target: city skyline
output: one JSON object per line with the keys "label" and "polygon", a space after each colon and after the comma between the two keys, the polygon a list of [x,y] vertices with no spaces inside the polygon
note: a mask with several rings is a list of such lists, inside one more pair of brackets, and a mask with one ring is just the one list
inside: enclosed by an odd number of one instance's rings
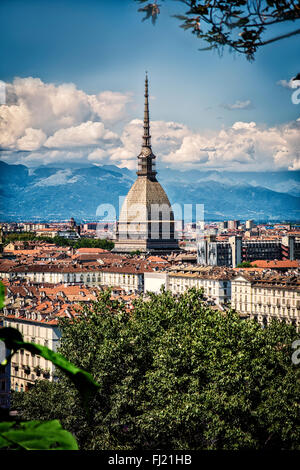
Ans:
{"label": "city skyline", "polygon": [[[165,464],[191,464],[207,450],[298,450],[300,441],[299,415],[300,391],[300,72],[299,64],[300,32],[290,24],[300,20],[299,1],[253,1],[141,0],[1,0],[0,11],[0,93],[0,376],[1,450],[65,450],[96,451],[106,464],[148,465]],[[244,53],[219,52],[224,43]],[[211,42],[215,51],[198,51]]]}

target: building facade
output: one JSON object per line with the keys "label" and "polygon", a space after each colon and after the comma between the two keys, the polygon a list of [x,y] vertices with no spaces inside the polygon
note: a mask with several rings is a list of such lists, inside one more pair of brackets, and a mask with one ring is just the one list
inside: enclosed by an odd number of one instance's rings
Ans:
{"label": "building facade", "polygon": [[241,263],[245,261],[251,262],[257,260],[281,260],[285,259],[290,260],[294,260],[298,254],[297,245],[293,236],[286,236],[277,239],[251,238],[243,238],[240,236],[231,236],[227,240],[221,241],[217,240],[215,236],[209,236],[197,242],[197,256],[198,264],[204,265],[236,267]]}
{"label": "building facade", "polygon": [[158,293],[162,286],[173,294],[178,295],[183,293],[187,290],[193,288],[202,289],[207,300],[221,307],[221,308],[230,302],[231,296],[231,280],[233,275],[234,275],[232,271],[221,270],[213,268],[209,269],[201,267],[194,267],[190,266],[185,268],[181,267],[167,271],[152,273],[144,273],[144,293],[153,292]]}
{"label": "building facade", "polygon": [[231,306],[237,311],[247,317],[256,319],[263,324],[268,324],[274,318],[282,320],[300,327],[300,281],[299,277],[274,275],[264,278],[255,276],[240,275],[233,279],[231,285]]}
{"label": "building facade", "polygon": [[[35,380],[45,379],[50,381],[55,380],[55,367],[52,362],[45,359],[39,355],[35,355],[23,349],[21,349],[14,354],[11,361],[10,376],[10,389],[21,392],[26,391],[35,383]],[[3,324],[4,327],[10,327],[18,329],[21,333],[25,342],[33,342],[49,348],[54,351],[57,349],[61,335],[60,331],[58,330],[56,321],[49,322],[41,317],[38,312],[27,314],[25,318],[16,316],[19,314],[10,314],[9,311],[4,311]]]}
{"label": "building facade", "polygon": [[83,284],[87,286],[103,286],[120,287],[128,293],[139,293],[143,292],[144,280],[144,270],[142,266],[128,266],[124,265],[114,266],[95,266],[91,267],[85,266],[64,266],[44,264],[44,265],[38,264],[34,265],[19,266],[14,268],[1,269],[0,274],[0,278],[7,279],[11,281],[21,279],[38,284]]}

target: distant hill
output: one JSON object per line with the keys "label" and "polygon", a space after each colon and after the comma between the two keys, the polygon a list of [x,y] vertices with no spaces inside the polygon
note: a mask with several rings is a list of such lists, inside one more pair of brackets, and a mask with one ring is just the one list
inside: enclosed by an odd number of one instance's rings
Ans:
{"label": "distant hill", "polygon": [[[64,220],[73,216],[76,221],[89,220],[97,220],[96,213],[98,206],[105,203],[113,204],[118,214],[119,196],[125,196],[136,177],[136,172],[110,165],[98,166],[92,165],[79,168],[50,167],[46,166],[30,169],[23,165],[10,165],[0,161],[0,221],[25,220]],[[263,173],[245,172],[241,173],[209,171],[179,171],[171,169],[160,169],[158,179],[166,191],[172,204],[205,204],[205,220],[247,219],[276,221],[277,220],[291,220],[295,221],[300,219],[300,172],[277,172]]]}

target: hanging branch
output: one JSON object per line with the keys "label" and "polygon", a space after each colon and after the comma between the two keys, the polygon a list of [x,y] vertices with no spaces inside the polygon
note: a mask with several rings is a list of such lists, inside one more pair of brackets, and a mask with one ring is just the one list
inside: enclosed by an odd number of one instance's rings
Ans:
{"label": "hanging branch", "polygon": [[[289,24],[300,19],[300,1],[284,0],[233,0],[229,1],[219,0],[175,0],[181,2],[190,9],[183,15],[172,15],[181,21],[180,27],[185,30],[189,30],[209,45],[199,50],[210,50],[215,49],[222,53],[224,46],[245,55],[248,60],[253,60],[258,49],[268,44],[300,34],[300,29],[293,29],[285,33],[266,39],[264,35],[270,31],[272,26],[278,24]],[[146,13],[143,21],[151,18],[154,25],[160,13],[160,7],[155,0],[152,4],[145,0],[136,0],[139,4],[147,4],[137,11]]]}

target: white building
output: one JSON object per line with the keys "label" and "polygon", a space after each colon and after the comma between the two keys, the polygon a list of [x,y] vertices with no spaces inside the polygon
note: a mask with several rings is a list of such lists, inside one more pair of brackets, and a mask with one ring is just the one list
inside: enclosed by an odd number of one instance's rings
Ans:
{"label": "white building", "polygon": [[163,285],[167,290],[168,288],[168,276],[167,272],[162,271],[164,272],[148,272],[144,273],[144,292],[150,292],[159,293]]}
{"label": "white building", "polygon": [[202,288],[207,299],[220,306],[220,307],[230,301],[231,293],[231,281],[232,275],[231,271],[217,268],[197,267],[191,267],[187,268],[178,268],[167,272],[145,273],[144,278],[144,292],[154,292],[158,293],[162,285],[164,285],[166,290],[170,291],[175,295],[184,293],[187,290],[194,287],[198,289]]}
{"label": "white building", "polygon": [[[47,360],[40,356],[31,354],[29,351],[21,349],[12,356],[11,367],[11,382],[10,386],[11,390],[20,391],[25,391],[39,379],[47,379],[51,381],[55,378],[55,367],[52,362]],[[57,327],[57,321],[51,320],[48,324],[47,320],[43,319],[39,313],[28,313],[25,318],[7,314],[4,311],[3,324],[4,327],[10,327],[18,329],[22,334],[25,342],[33,342],[45,346],[54,351],[57,349],[59,340],[61,335]]]}
{"label": "white building", "polygon": [[0,278],[12,280],[17,279],[24,279],[31,282],[41,284],[45,283],[56,284],[60,283],[69,284],[78,283],[90,286],[103,286],[120,287],[128,293],[139,293],[144,291],[144,271],[142,267],[133,265],[103,266],[99,265],[92,266],[48,264],[37,264],[35,265],[28,265],[9,267],[2,267],[0,273]]}
{"label": "white building", "polygon": [[250,318],[256,319],[261,323],[266,324],[270,322],[272,318],[276,318],[300,326],[300,281],[299,277],[283,276],[275,275],[263,278],[253,277],[245,275],[241,275],[232,280],[231,293],[231,306],[237,311]]}

